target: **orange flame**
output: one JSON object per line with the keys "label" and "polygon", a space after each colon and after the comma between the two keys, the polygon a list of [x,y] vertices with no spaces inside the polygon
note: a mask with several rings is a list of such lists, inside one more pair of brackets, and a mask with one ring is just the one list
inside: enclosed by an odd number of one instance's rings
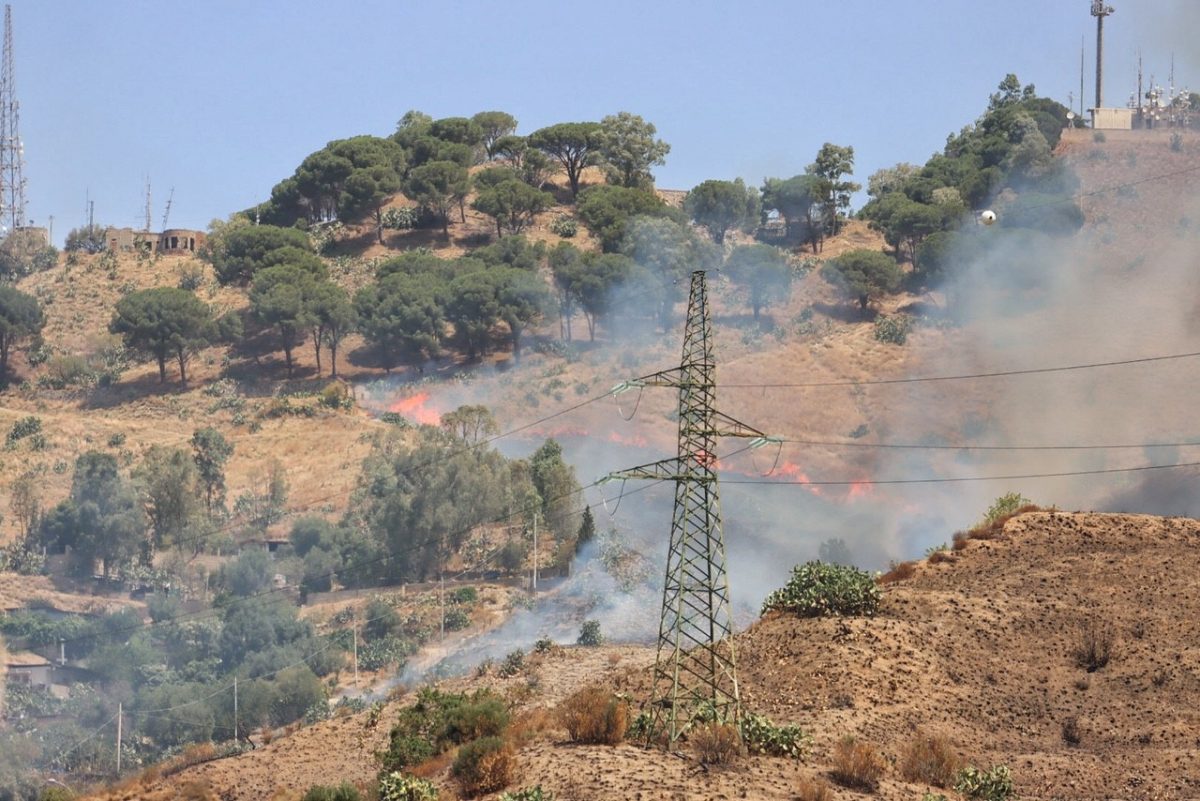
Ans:
{"label": "orange flame", "polygon": [[609,431],[608,440],[615,443],[628,446],[643,448],[648,446],[648,442],[646,438],[640,435],[630,437],[624,436],[614,431]]}
{"label": "orange flame", "polygon": [[427,405],[431,397],[428,392],[420,392],[411,396],[397,400],[389,407],[389,411],[401,414],[421,424],[436,425],[440,423],[440,413]]}

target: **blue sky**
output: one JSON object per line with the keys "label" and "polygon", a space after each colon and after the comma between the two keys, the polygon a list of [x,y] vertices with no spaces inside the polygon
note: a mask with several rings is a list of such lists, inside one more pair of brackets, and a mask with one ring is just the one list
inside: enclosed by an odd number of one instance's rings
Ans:
{"label": "blue sky", "polygon": [[[770,2],[540,2],[225,0],[186,3],[166,0],[13,0],[16,67],[30,216],[43,226],[53,214],[56,241],[83,221],[89,192],[101,224],[136,225],[142,217],[146,176],[153,182],[153,225],[160,226],[166,195],[174,187],[171,226],[198,227],[259,201],[308,154],[333,139],[364,133],[388,135],[403,112],[414,107],[440,118],[500,108],[517,116],[522,134],[552,122],[591,119],[626,109],[654,122],[673,151],[655,174],[661,187],[686,189],[705,179],[742,177],[757,186],[764,176],[789,176],[803,170],[824,141],[855,146],[858,179],[900,161],[921,162],[984,109],[988,95],[1008,71],[1062,102],[1079,90],[1080,37],[1087,37],[1087,104],[1091,104],[1094,27],[1087,0],[865,0]],[[1137,49],[1164,85],[1173,46],[1183,47],[1198,0],[1111,0],[1118,8],[1106,25],[1106,98],[1122,106],[1135,86]],[[1200,76],[1194,52],[1177,51],[1177,82]]]}

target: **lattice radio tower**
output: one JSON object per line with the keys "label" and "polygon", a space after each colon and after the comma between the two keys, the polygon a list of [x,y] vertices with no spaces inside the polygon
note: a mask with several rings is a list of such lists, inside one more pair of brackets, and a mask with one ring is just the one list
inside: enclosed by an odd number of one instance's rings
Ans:
{"label": "lattice radio tower", "polygon": [[756,438],[757,443],[773,441],[763,433],[715,410],[715,362],[711,338],[705,272],[692,272],[681,362],[680,366],[616,386],[614,394],[648,386],[671,387],[679,389],[678,456],[612,473],[605,480],[638,478],[674,481],[676,488],[651,699],[651,736],[665,734],[672,745],[687,729],[696,712],[709,704],[719,719],[735,721],[739,714],[739,697],[733,641],[733,626],[716,471],[716,439],[727,436]]}
{"label": "lattice radio tower", "polygon": [[19,133],[19,102],[16,98],[11,11],[11,5],[5,5],[4,34],[2,61],[0,68],[0,222],[10,233],[26,225],[25,180],[23,174],[23,145]]}

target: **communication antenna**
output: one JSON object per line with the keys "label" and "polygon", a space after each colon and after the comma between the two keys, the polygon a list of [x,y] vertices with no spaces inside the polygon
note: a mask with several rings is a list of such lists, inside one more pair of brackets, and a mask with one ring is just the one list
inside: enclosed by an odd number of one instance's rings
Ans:
{"label": "communication antenna", "polygon": [[149,232],[151,227],[152,219],[151,203],[152,199],[151,190],[151,183],[149,177],[146,178],[146,193],[144,217],[144,231]]}
{"label": "communication antenna", "polygon": [[1114,7],[1105,5],[1103,0],[1093,0],[1091,8],[1091,14],[1096,17],[1097,23],[1096,68],[1096,102],[1095,107],[1098,109],[1103,107],[1102,98],[1102,74],[1103,52],[1103,25],[1104,19],[1115,11]]}
{"label": "communication antenna", "polygon": [[167,230],[167,226],[173,198],[174,187],[171,187],[165,209],[162,222],[162,229],[163,231]]}
{"label": "communication antenna", "polygon": [[664,735],[672,746],[687,729],[698,712],[707,708],[721,720],[732,722],[738,718],[740,704],[732,637],[733,627],[716,469],[716,440],[720,437],[752,437],[751,448],[772,439],[715,409],[715,360],[710,332],[705,271],[692,272],[681,366],[618,385],[613,394],[646,386],[678,388],[678,445],[677,456],[610,474],[604,481],[637,478],[671,481],[675,484],[675,500],[665,578],[650,709],[650,736]]}
{"label": "communication antenna", "polygon": [[0,66],[0,223],[10,231],[14,231],[26,224],[25,180],[23,174],[23,145],[19,132],[19,103],[16,97],[11,6],[5,4],[5,14],[3,51]]}

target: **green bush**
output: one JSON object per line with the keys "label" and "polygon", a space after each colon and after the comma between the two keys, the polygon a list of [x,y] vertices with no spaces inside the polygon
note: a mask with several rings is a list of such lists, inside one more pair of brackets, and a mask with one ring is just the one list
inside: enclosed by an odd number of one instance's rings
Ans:
{"label": "green bush", "polygon": [[525,660],[523,651],[517,650],[507,654],[498,671],[498,675],[502,678],[507,678],[517,674],[525,667]]}
{"label": "green bush", "polygon": [[483,737],[499,736],[509,724],[510,715],[502,698],[488,691],[481,691],[470,700],[449,711],[442,739],[454,743],[463,743]]}
{"label": "green bush", "polygon": [[877,341],[899,345],[906,345],[907,337],[913,327],[913,320],[910,315],[902,314],[882,315],[875,320],[874,327],[874,337]]}
{"label": "green bush", "polygon": [[954,787],[955,791],[974,801],[1005,801],[1015,796],[1010,770],[1006,765],[996,765],[985,771],[970,765],[959,772]]}
{"label": "green bush", "polygon": [[1017,492],[1011,492],[997,498],[984,514],[983,524],[989,524],[1003,517],[1007,517],[1016,513],[1019,509],[1032,503],[1029,499]]}
{"label": "green bush", "polygon": [[401,663],[405,657],[405,649],[403,641],[398,638],[389,636],[382,639],[371,641],[359,648],[358,658],[360,669],[373,671],[378,670]]}
{"label": "green bush", "polygon": [[816,617],[832,615],[859,616],[871,616],[877,611],[880,600],[880,591],[870,574],[851,566],[834,565],[813,561],[793,568],[791,580],[784,587],[771,593],[763,603],[762,614],[775,610],[791,612],[801,617]]}
{"label": "green bush", "polygon": [[478,593],[475,587],[461,587],[456,589],[450,594],[449,599],[453,604],[473,604],[477,602],[478,598]]}
{"label": "green bush", "polygon": [[415,228],[419,220],[419,214],[417,209],[413,207],[394,207],[386,210],[382,216],[382,224],[385,229],[398,230],[405,230]]}
{"label": "green bush", "polygon": [[603,636],[601,630],[599,621],[593,620],[588,620],[582,624],[579,636],[577,639],[577,644],[582,646],[593,647],[600,646],[603,642]]}
{"label": "green bush", "polygon": [[543,790],[540,784],[535,786],[521,789],[517,791],[502,793],[499,797],[499,801],[554,801],[554,793]]}
{"label": "green bush", "polygon": [[21,439],[40,433],[42,430],[42,423],[39,417],[33,416],[27,416],[17,420],[9,431],[6,436],[6,442],[8,446],[12,446]]}
{"label": "green bush", "polygon": [[452,607],[445,612],[444,623],[446,631],[456,631],[468,628],[471,623],[469,613],[465,609],[458,607]]}
{"label": "green bush", "polygon": [[361,793],[353,786],[345,781],[336,786],[316,785],[310,787],[302,797],[302,801],[361,801]]}
{"label": "green bush", "polygon": [[436,787],[430,781],[398,772],[391,772],[381,778],[379,788],[379,801],[437,801],[439,793]]}
{"label": "green bush", "polygon": [[566,215],[558,215],[551,223],[549,227],[552,233],[563,238],[572,238],[576,235],[578,228],[578,224],[576,220]]}
{"label": "green bush", "polygon": [[803,759],[811,744],[811,737],[804,733],[799,726],[792,725],[778,726],[765,716],[746,712],[739,721],[739,729],[745,748],[752,754]]}

